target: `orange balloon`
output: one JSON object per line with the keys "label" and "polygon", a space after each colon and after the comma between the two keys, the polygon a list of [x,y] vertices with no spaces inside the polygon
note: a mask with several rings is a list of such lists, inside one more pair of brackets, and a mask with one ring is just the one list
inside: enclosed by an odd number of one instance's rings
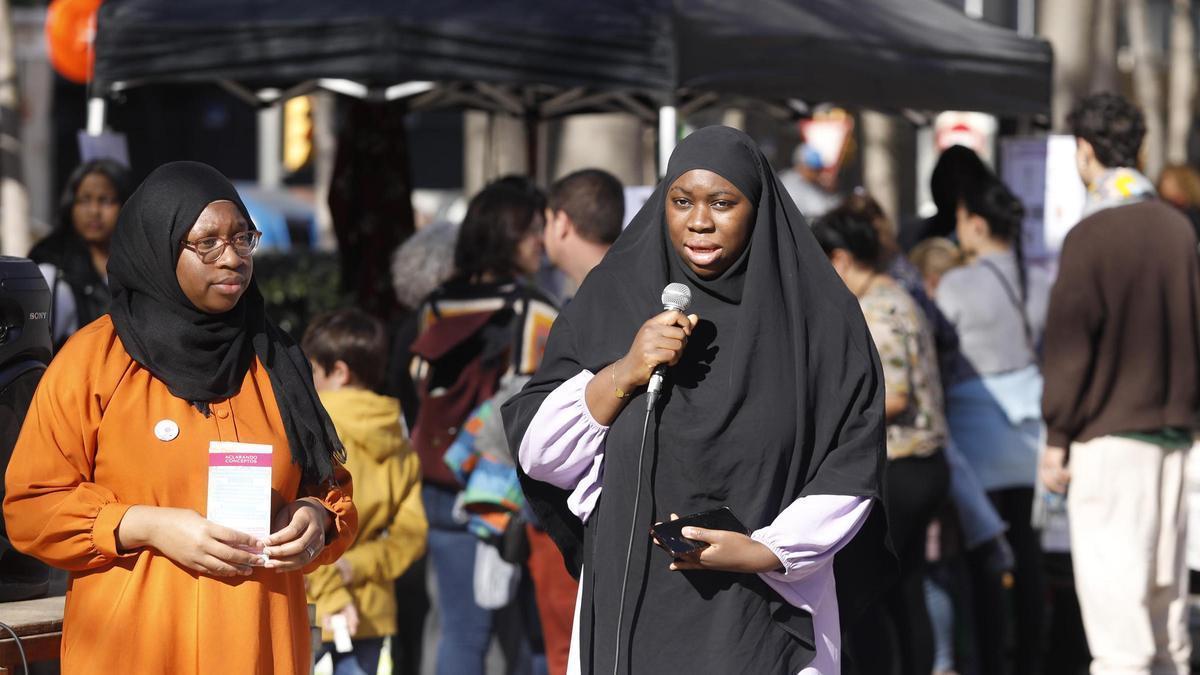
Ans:
{"label": "orange balloon", "polygon": [[96,15],[102,0],[52,0],[48,8],[45,28],[50,61],[55,70],[64,77],[76,83],[86,83],[92,78],[94,59],[92,44],[95,35]]}

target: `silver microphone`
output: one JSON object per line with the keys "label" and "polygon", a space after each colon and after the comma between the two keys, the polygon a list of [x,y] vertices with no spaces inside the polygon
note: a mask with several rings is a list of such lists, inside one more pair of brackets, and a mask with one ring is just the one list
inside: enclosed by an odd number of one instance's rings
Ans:
{"label": "silver microphone", "polygon": [[[661,296],[661,300],[664,311],[674,310],[686,313],[691,301],[691,290],[687,285],[680,283],[670,283],[664,289]],[[662,391],[666,368],[665,364],[660,364],[653,371],[647,387],[647,411],[653,409]]]}

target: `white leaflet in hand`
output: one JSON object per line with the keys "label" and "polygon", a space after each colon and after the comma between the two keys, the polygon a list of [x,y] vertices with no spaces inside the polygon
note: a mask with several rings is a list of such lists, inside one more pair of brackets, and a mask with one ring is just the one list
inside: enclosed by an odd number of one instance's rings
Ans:
{"label": "white leaflet in hand", "polygon": [[[272,446],[234,442],[211,441],[209,451],[207,519],[264,541],[269,537],[271,520]],[[261,554],[261,549],[254,548],[252,552]]]}
{"label": "white leaflet in hand", "polygon": [[353,646],[346,616],[339,614],[330,615],[330,627],[334,638],[335,650],[339,653],[347,653],[353,651]]}

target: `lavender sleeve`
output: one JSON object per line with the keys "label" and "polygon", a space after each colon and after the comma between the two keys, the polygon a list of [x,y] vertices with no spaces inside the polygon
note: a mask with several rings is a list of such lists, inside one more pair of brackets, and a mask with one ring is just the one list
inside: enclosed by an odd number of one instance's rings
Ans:
{"label": "lavender sleeve", "polygon": [[786,508],[771,524],[752,533],[751,537],[769,548],[782,562],[782,570],[763,573],[759,575],[784,601],[812,613],[816,652],[813,660],[799,675],[815,675],[840,672],[841,642],[840,615],[838,610],[833,562],[835,554],[854,537],[865,522],[872,506],[870,499],[841,495],[812,495],[799,498]]}
{"label": "lavender sleeve", "polygon": [[812,495],[799,498],[786,508],[771,524],[752,533],[751,537],[770,548],[781,561],[783,570],[764,574],[765,580],[794,583],[818,571],[833,559],[835,554],[857,533],[870,511],[871,500],[861,497],[838,495]]}
{"label": "lavender sleeve", "polygon": [[560,385],[544,399],[528,428],[518,450],[518,460],[524,472],[532,478],[572,491],[568,499],[568,508],[585,523],[595,507],[600,495],[603,473],[603,456],[608,427],[600,424],[593,418],[586,405],[585,391],[594,374],[585,370]]}

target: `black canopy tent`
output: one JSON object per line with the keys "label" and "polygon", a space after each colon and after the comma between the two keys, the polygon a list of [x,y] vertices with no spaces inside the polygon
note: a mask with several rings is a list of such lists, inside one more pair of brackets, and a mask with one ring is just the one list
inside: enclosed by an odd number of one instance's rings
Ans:
{"label": "black canopy tent", "polygon": [[94,89],[101,95],[143,83],[205,81],[236,83],[253,90],[351,82],[379,95],[390,86],[415,80],[449,85],[423,95],[426,103],[475,105],[546,117],[586,108],[626,109],[647,116],[657,108],[700,96],[729,95],[771,100],[826,101],[894,110],[978,110],[1000,114],[1045,114],[1049,108],[1052,54],[1047,42],[975,21],[936,0],[517,0],[392,0],[345,0],[336,3],[314,0],[208,0],[196,4],[167,0],[106,0],[99,11]]}
{"label": "black canopy tent", "polygon": [[[521,116],[531,128],[540,120],[583,111],[624,111],[660,127],[659,159],[663,167],[675,141],[675,112],[684,115],[706,106],[752,98],[787,116],[802,104],[828,102],[886,110],[977,110],[999,114],[1045,114],[1049,110],[1052,56],[1048,43],[976,21],[935,0],[418,0],[105,0],[98,15],[89,132],[103,128],[104,97],[142,84],[215,82],[257,104],[271,104],[318,87],[377,101],[406,98],[408,110],[446,106],[481,108]],[[387,254],[397,243],[387,229],[354,222],[339,226],[339,253],[361,278],[344,282],[368,296],[386,286]],[[368,230],[386,238],[368,241],[358,236]],[[535,133],[529,133],[528,153],[533,159]]]}
{"label": "black canopy tent", "polygon": [[887,110],[975,110],[997,114],[1043,114],[1049,111],[1052,57],[1049,43],[979,21],[937,0],[687,0],[676,14],[674,36],[679,87],[692,91],[712,91],[765,99],[785,97]]}
{"label": "black canopy tent", "polygon": [[[445,2],[356,0],[334,3],[305,0],[212,0],[192,6],[167,0],[109,0],[101,6],[96,39],[95,91],[102,95],[144,83],[208,81],[258,90],[269,88],[298,91],[317,85],[360,97],[388,98],[417,91],[420,106],[459,105],[548,118],[582,109],[611,107],[614,95],[625,101],[612,108],[654,114],[646,94],[671,90],[668,16],[651,0],[574,0],[567,2],[449,0]],[[436,89],[403,87],[412,82],[436,83]]]}

